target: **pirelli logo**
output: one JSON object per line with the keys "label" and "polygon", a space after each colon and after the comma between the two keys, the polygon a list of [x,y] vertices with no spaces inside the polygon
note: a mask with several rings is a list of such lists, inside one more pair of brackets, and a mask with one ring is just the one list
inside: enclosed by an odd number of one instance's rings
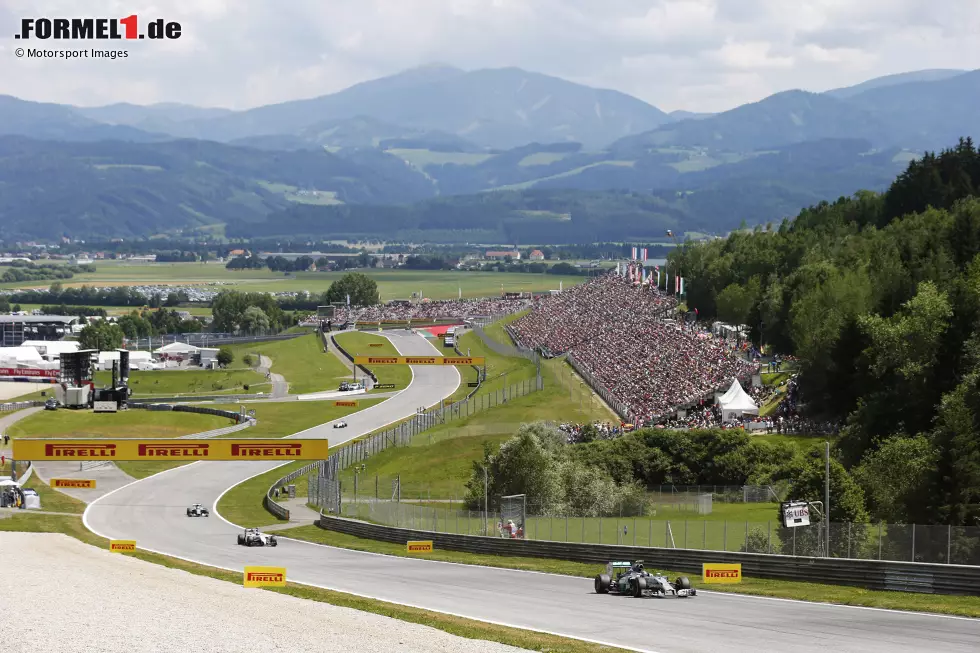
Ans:
{"label": "pirelli logo", "polygon": [[384,343],[370,343],[369,345],[370,347],[379,348],[384,346]]}
{"label": "pirelli logo", "polygon": [[355,356],[354,363],[358,365],[462,365],[485,365],[485,357],[389,357]]}
{"label": "pirelli logo", "polygon": [[196,459],[207,458],[209,455],[209,444],[182,444],[177,441],[172,444],[138,444],[138,455],[142,458],[157,458]]}
{"label": "pirelli logo", "polygon": [[358,406],[358,401],[345,400],[347,401],[335,401],[334,404],[337,407],[354,407]]}
{"label": "pirelli logo", "polygon": [[78,479],[54,478],[50,480],[50,487],[57,489],[96,489],[96,481],[92,479]]}
{"label": "pirelli logo", "polygon": [[704,563],[702,572],[703,580],[706,584],[740,583],[742,578],[742,571],[740,563]]}
{"label": "pirelli logo", "polygon": [[129,552],[136,552],[136,541],[132,540],[110,540],[110,544],[109,548],[110,552],[122,553]]}
{"label": "pirelli logo", "polygon": [[433,552],[433,541],[407,541],[407,553],[414,553]]}
{"label": "pirelli logo", "polygon": [[57,444],[49,443],[44,446],[45,457],[49,459],[69,458],[79,460],[113,458],[116,456],[116,444],[87,443]]}
{"label": "pirelli logo", "polygon": [[210,440],[206,443],[198,440],[125,438],[108,440],[102,442],[80,439],[17,438],[13,443],[13,459],[29,461],[80,461],[101,460],[124,461],[157,460],[186,461],[204,460],[217,461],[248,460],[326,460],[329,456],[328,440],[322,439],[253,439],[247,438]]}
{"label": "pirelli logo", "polygon": [[303,444],[284,444],[276,443],[274,444],[260,443],[255,445],[249,444],[233,444],[231,448],[231,455],[235,458],[252,458],[265,459],[269,457],[273,457],[277,458],[284,457],[301,458],[303,451]]}
{"label": "pirelli logo", "polygon": [[286,584],[286,569],[278,567],[270,567],[248,566],[244,568],[243,579],[243,585],[246,587],[260,587],[267,586],[284,587]]}

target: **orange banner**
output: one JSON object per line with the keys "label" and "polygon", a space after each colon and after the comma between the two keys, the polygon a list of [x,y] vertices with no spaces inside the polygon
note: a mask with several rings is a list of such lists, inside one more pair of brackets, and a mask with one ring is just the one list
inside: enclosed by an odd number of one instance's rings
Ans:
{"label": "orange banner", "polygon": [[51,488],[58,489],[96,489],[96,481],[92,479],[78,479],[56,478],[52,478],[49,483]]}

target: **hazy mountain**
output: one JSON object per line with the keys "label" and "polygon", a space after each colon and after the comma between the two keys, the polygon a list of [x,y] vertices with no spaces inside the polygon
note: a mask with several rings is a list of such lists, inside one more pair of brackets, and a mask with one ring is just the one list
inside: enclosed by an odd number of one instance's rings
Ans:
{"label": "hazy mountain", "polygon": [[954,146],[958,137],[971,136],[977,141],[980,136],[980,83],[980,69],[963,74],[933,81],[920,81],[869,89],[846,100],[853,105],[867,111],[881,123],[889,137],[889,142],[916,149],[937,149]]}
{"label": "hazy mountain", "polygon": [[701,113],[682,110],[675,110],[668,114],[669,119],[673,121],[677,121],[689,119],[699,119],[717,115],[712,113]]}
{"label": "hazy mountain", "polygon": [[198,140],[182,140],[151,144],[104,141],[96,143],[72,143],[34,140],[10,136],[0,138],[0,236],[45,238],[57,233],[106,237],[149,235],[223,223],[233,219],[247,222],[262,220],[270,213],[295,203],[322,204],[341,202],[386,203],[409,202],[434,195],[431,182],[393,157],[375,153],[390,160],[368,166],[322,151],[268,152]]}
{"label": "hazy mountain", "polygon": [[960,75],[969,71],[954,69],[930,69],[896,74],[874,78],[853,86],[839,88],[827,91],[824,94],[841,99],[849,98],[872,89],[917,82],[939,81]]}
{"label": "hazy mountain", "polygon": [[627,137],[613,144],[610,150],[621,155],[635,155],[664,148],[703,148],[743,152],[776,147],[805,141],[829,138],[866,138],[876,143],[885,136],[881,125],[868,111],[851,103],[825,95],[796,90],[778,93],[755,103],[747,104],[725,112],[701,119],[690,119],[668,124],[640,135]]}
{"label": "hazy mountain", "polygon": [[31,102],[5,95],[0,95],[0,135],[17,135],[40,139],[72,141],[95,141],[111,139],[127,141],[148,142],[166,140],[167,136],[160,134],[153,134],[127,126],[107,125],[83,116],[72,107],[50,103]]}
{"label": "hazy mountain", "polygon": [[194,129],[186,123],[197,120],[205,120],[234,113],[231,109],[219,108],[205,108],[176,103],[161,103],[143,106],[126,103],[119,103],[100,107],[71,107],[79,114],[103,123],[115,125],[125,125],[151,132],[160,132],[176,137],[194,137]]}
{"label": "hazy mountain", "polygon": [[449,132],[484,147],[504,149],[533,142],[581,142],[589,146],[601,146],[623,136],[648,130],[669,120],[664,112],[628,95],[615,91],[596,89],[540,74],[513,68],[480,70],[468,72],[445,66],[430,66],[359,84],[331,95],[261,107],[213,119],[190,122],[197,137],[226,140],[269,134],[296,134],[325,121],[367,116],[380,122],[427,131]]}

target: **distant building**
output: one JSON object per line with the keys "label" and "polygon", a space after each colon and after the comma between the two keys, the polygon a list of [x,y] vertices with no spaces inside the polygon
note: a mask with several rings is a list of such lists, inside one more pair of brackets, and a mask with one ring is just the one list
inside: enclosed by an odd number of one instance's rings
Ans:
{"label": "distant building", "polygon": [[249,254],[248,250],[244,249],[233,249],[235,250],[230,250],[228,255],[231,257],[248,256]]}
{"label": "distant building", "polygon": [[506,259],[509,257],[513,260],[520,260],[521,256],[519,251],[515,250],[510,251],[487,251],[485,255],[485,260],[501,261]]}
{"label": "distant building", "polygon": [[537,250],[537,249],[530,252],[529,259],[533,261],[541,261],[545,260],[545,255],[541,250]]}

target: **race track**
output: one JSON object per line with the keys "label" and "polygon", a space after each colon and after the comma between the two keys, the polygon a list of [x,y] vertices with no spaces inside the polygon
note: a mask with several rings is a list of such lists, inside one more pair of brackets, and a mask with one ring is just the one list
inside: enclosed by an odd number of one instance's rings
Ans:
{"label": "race track", "polygon": [[[227,488],[280,464],[200,462],[171,470],[126,486],[92,503],[84,515],[87,527],[105,537],[137,540],[138,547],[238,572],[246,565],[285,566],[289,580],[473,618],[650,652],[724,652],[794,651],[820,653],[831,651],[880,652],[938,650],[953,652],[976,651],[980,635],[980,620],[916,614],[710,593],[691,599],[639,599],[593,594],[589,579],[406,559],[344,550],[281,538],[278,548],[252,549],[236,546],[235,537],[241,530],[219,518],[187,518],[183,510],[195,501],[212,506]],[[298,437],[326,437],[336,444],[414,413],[417,406],[430,405],[453,392],[460,380],[454,368],[413,367],[415,376],[409,388],[383,403],[347,417],[349,428],[335,431],[329,423],[304,432]],[[426,340],[403,333],[385,333],[404,355],[431,354],[433,348]]]}

